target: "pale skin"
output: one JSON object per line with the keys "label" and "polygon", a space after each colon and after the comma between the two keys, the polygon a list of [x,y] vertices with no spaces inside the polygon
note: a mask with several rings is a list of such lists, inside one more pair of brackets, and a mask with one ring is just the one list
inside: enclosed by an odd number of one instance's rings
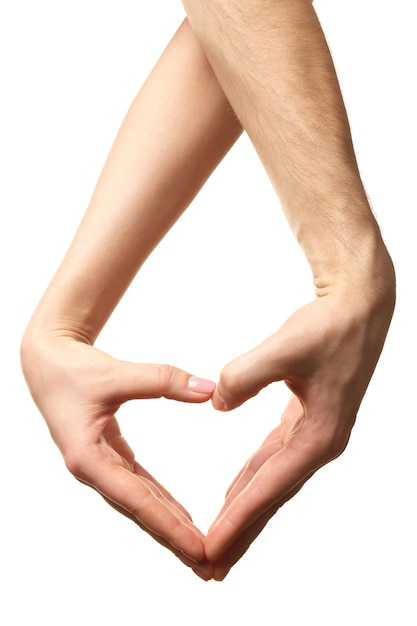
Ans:
{"label": "pale skin", "polygon": [[[348,123],[331,57],[312,5],[308,0],[187,0],[183,2],[188,18],[179,29],[131,108],[112,149],[84,219],[65,258],[32,317],[22,343],[22,363],[28,385],[70,470],[172,551],[202,578],[222,580],[277,510],[322,466],[343,452],[384,343],[395,303],[395,280],[393,266],[368,203],[358,171]],[[171,366],[127,363],[116,360],[93,347],[95,339],[145,259],[187,206],[244,128],[248,133],[271,180],[290,225],[310,265],[317,298],[293,314],[272,337],[223,368],[217,385]],[[224,506],[205,537],[192,523],[188,513],[139,465],[119,431],[115,415],[121,404],[131,399],[163,396],[191,403],[211,400],[215,409],[232,410],[275,381],[284,381],[293,394],[279,424],[230,485]]]}
{"label": "pale skin", "polygon": [[[70,471],[79,479],[94,488],[119,510],[132,518],[189,565],[204,561],[204,535],[191,523],[189,514],[135,461],[133,453],[119,431],[115,414],[122,403],[132,399],[165,397],[188,402],[202,402],[210,400],[215,384],[209,381],[191,378],[189,374],[172,366],[121,362],[97,350],[93,345],[101,329],[145,259],[183,211],[242,131],[189,25],[186,21],[177,32],[132,105],[114,143],[84,218],[64,259],[32,317],[22,343],[22,365],[30,390]],[[204,564],[203,575],[211,577],[212,564]]]}

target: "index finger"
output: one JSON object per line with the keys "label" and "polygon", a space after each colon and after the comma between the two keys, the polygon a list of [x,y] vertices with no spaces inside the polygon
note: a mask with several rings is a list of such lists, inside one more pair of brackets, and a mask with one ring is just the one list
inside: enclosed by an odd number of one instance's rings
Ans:
{"label": "index finger", "polygon": [[[221,513],[209,531],[205,544],[207,558],[211,561],[215,561],[252,526],[256,528],[256,523],[266,512],[271,511],[270,515],[266,517],[265,523],[276,510],[282,504],[298,491],[307,479],[323,464],[321,456],[319,457],[301,443],[297,445],[287,445],[281,448],[271,456],[254,472],[249,462],[239,477],[240,491],[236,485],[233,496],[229,498]],[[256,531],[249,543],[258,535]],[[253,459],[258,462],[255,454]]]}
{"label": "index finger", "polygon": [[107,500],[115,504],[116,508],[121,508],[143,528],[150,534],[161,538],[161,543],[170,545],[174,552],[183,554],[195,564],[205,559],[204,536],[193,524],[182,508],[176,504],[175,500],[146,472],[142,472],[139,465],[135,463],[135,472],[122,463],[118,454],[103,441],[90,448],[88,454],[88,463],[78,477],[97,491]]}
{"label": "index finger", "polygon": [[267,510],[262,513],[252,524],[247,527],[233,543],[229,545],[226,549],[213,564],[213,578],[216,580],[223,580],[227,575],[230,570],[241,558],[269,521],[286,502],[296,495],[312,474],[311,474],[292,490],[281,500],[275,503]]}

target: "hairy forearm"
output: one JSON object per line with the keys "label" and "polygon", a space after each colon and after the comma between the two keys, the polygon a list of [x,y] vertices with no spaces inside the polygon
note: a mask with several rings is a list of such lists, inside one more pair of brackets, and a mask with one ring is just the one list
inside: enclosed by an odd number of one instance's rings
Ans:
{"label": "hairy forearm", "polygon": [[184,5],[191,23],[201,42],[219,81],[243,126],[251,138],[276,190],[288,220],[310,263],[318,288],[322,290],[357,262],[358,271],[362,272],[364,262],[371,267],[384,248],[359,175],[348,121],[333,63],[318,19],[309,0],[274,0],[268,3],[261,0],[185,0]]}
{"label": "hairy forearm", "polygon": [[46,292],[32,320],[31,328],[54,330],[72,334],[92,344],[140,267],[153,249],[188,205],[213,170],[240,134],[241,129],[219,85],[193,32],[185,21],[172,40],[132,105],[114,143],[84,218],[62,263]]}

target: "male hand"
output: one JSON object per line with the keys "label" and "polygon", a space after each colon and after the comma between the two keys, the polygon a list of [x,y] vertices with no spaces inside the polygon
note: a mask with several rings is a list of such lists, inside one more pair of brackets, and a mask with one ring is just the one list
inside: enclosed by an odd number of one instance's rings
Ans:
{"label": "male hand", "polygon": [[269,520],[283,504],[295,495],[316,470],[342,453],[348,442],[358,409],[380,354],[392,314],[392,298],[375,299],[372,304],[346,296],[328,295],[318,298],[292,315],[279,331],[256,348],[226,366],[213,397],[213,405],[220,410],[233,409],[274,381],[284,381],[293,393],[278,427],[273,430],[240,472],[230,487],[223,507],[208,533],[205,545],[207,559],[214,563],[214,578],[222,580],[247,549]]}

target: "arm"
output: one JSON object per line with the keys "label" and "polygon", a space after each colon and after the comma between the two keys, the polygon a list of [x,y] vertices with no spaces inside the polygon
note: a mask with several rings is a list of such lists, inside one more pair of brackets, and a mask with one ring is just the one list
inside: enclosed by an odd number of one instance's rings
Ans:
{"label": "arm", "polygon": [[130,517],[190,565],[204,558],[203,536],[193,525],[187,512],[135,461],[133,453],[121,435],[114,416],[121,404],[133,398],[166,397],[189,402],[203,402],[211,397],[214,385],[168,365],[143,365],[116,360],[93,347],[98,334],[145,259],[183,211],[242,131],[188,23],[183,23],[133,103],[112,148],[84,218],[62,263],[33,315],[22,342],[22,367],[31,392],[69,469],[77,478],[93,487],[118,509]]}
{"label": "arm", "polygon": [[274,381],[285,381],[293,395],[279,425],[250,460],[229,490],[224,507],[209,533],[206,543],[207,557],[217,561],[216,578],[223,578],[268,520],[304,483],[317,469],[340,454],[346,446],[356,415],[382,349],[394,307],[395,283],[393,267],[370,207],[359,175],[346,114],[335,71],[319,22],[309,0],[275,0],[269,3],[258,0],[184,0],[186,12],[218,79],[243,127],[248,133],[269,175],[291,227],[311,267],[317,298],[292,315],[282,327],[262,344],[225,367],[213,397],[214,407],[223,410],[233,409]]}

